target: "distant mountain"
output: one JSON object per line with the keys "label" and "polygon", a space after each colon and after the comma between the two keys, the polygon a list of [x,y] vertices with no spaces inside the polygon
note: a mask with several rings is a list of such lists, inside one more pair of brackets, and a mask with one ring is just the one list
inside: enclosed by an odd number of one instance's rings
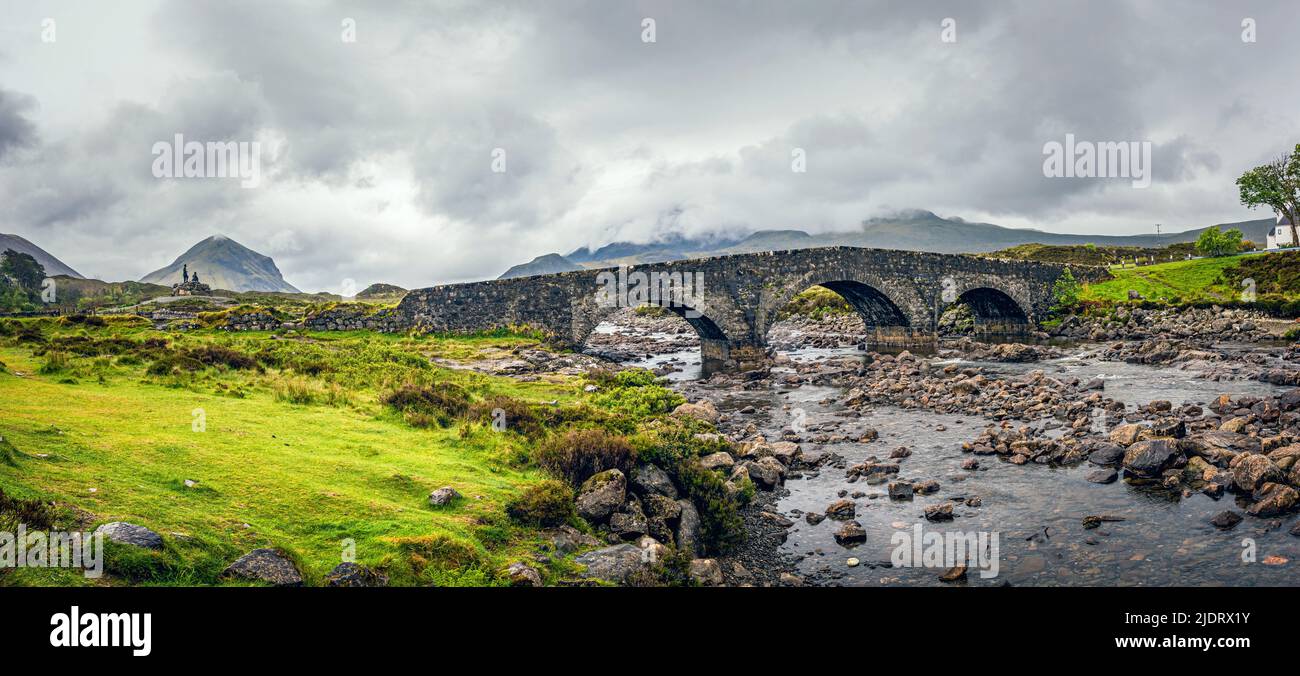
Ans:
{"label": "distant mountain", "polygon": [[355,295],[355,300],[363,300],[377,298],[385,298],[403,296],[408,292],[408,290],[395,285],[383,283],[374,283],[364,289]]}
{"label": "distant mountain", "polygon": [[9,249],[30,255],[44,267],[47,276],[62,275],[79,279],[85,277],[36,245],[20,236],[0,233],[0,254]]}
{"label": "distant mountain", "polygon": [[536,257],[530,262],[513,266],[497,279],[504,279],[537,275],[559,273],[584,269],[567,258],[556,253]]}
{"label": "distant mountain", "polygon": [[258,253],[222,235],[217,235],[208,238],[193,246],[168,266],[144,276],[140,281],[150,283],[169,285],[181,282],[183,267],[188,266],[189,272],[198,274],[201,282],[213,288],[239,292],[256,291],[300,293],[298,289],[287,283],[271,258]]}
{"label": "distant mountain", "polygon": [[[864,220],[859,230],[812,235],[800,230],[761,230],[739,240],[692,240],[682,239],[643,244],[624,242],[611,243],[594,250],[580,249],[568,255],[569,261],[591,268],[650,263],[707,256],[832,246],[847,246],[952,253],[985,253],[1031,243],[1060,245],[1092,243],[1101,246],[1160,247],[1183,242],[1194,242],[1205,228],[1163,234],[1117,235],[1090,235],[1051,233],[1037,230],[1009,228],[989,223],[968,222],[959,218],[944,218],[925,210],[910,210],[887,217]],[[1222,229],[1239,228],[1247,240],[1264,243],[1267,231],[1275,224],[1273,218],[1218,224]],[[527,274],[546,274],[540,271]]]}

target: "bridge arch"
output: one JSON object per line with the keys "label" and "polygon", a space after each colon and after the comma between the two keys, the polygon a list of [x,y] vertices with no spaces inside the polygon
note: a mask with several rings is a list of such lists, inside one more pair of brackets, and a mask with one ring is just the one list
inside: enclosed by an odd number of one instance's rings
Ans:
{"label": "bridge arch", "polygon": [[976,334],[1016,336],[1028,333],[1034,320],[1032,312],[1033,305],[1027,294],[1011,285],[995,279],[969,280],[964,283],[953,283],[950,278],[946,281],[939,313],[952,304],[963,303],[970,308],[974,318]]}
{"label": "bridge arch", "polygon": [[810,288],[819,286],[830,290],[842,297],[863,321],[869,340],[884,343],[896,342],[907,343],[919,331],[924,332],[929,322],[918,310],[924,307],[916,290],[904,284],[888,283],[879,275],[837,267],[811,270],[778,283],[772,293],[765,293],[756,314],[756,336],[762,343],[781,310],[797,295]]}
{"label": "bridge arch", "polygon": [[[698,308],[663,300],[644,302],[637,306],[661,307],[673,313],[692,327],[699,340],[701,357],[705,372],[726,367],[731,359],[732,336],[745,336],[746,327],[735,324],[736,318],[718,302],[700,303]],[[621,311],[635,308],[606,306],[597,300],[598,294],[592,293],[574,302],[572,337],[573,345],[584,346],[598,326]]]}

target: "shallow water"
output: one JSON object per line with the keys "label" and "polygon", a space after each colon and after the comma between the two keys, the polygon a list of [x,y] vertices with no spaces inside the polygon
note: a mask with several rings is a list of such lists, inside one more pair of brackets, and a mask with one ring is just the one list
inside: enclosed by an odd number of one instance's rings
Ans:
{"label": "shallow water", "polygon": [[[1232,531],[1222,532],[1208,523],[1211,516],[1225,509],[1241,509],[1229,495],[1217,501],[1198,493],[1186,499],[1176,492],[1129,486],[1121,481],[1107,485],[1088,483],[1084,476],[1097,468],[1087,463],[1068,469],[1029,464],[1017,467],[994,456],[974,456],[961,452],[960,443],[973,437],[987,424],[979,417],[948,415],[883,406],[851,419],[835,415],[844,409],[818,403],[836,391],[832,388],[804,387],[785,393],[747,393],[722,401],[723,411],[765,399],[776,404],[761,426],[771,439],[800,419],[811,437],[823,422],[839,420],[846,424],[831,434],[875,428],[881,437],[871,443],[801,444],[806,452],[831,451],[844,457],[849,467],[872,455],[884,459],[898,446],[908,446],[914,453],[902,461],[898,479],[939,481],[940,491],[908,501],[890,501],[885,484],[849,483],[843,470],[830,467],[786,483],[789,494],[778,501],[776,509],[796,520],[783,551],[800,558],[799,571],[814,583],[855,586],[944,584],[937,579],[947,568],[894,567],[889,563],[897,545],[910,541],[890,541],[895,533],[915,534],[916,523],[927,533],[998,534],[997,577],[981,578],[972,565],[966,585],[1293,585],[1300,582],[1293,570],[1295,563],[1278,566],[1261,563],[1267,555],[1277,555],[1300,563],[1300,539],[1286,533],[1295,517],[1284,520],[1282,528],[1268,530],[1268,521],[1248,517]],[[832,536],[842,523],[829,518],[814,526],[802,520],[802,512],[823,512],[841,490],[866,493],[855,499],[857,520],[867,532],[866,543],[852,548],[841,547]],[[954,521],[931,524],[922,517],[925,506],[977,495],[982,506],[956,505]],[[1090,530],[1082,526],[1084,516],[1105,515],[1124,518]],[[1254,540],[1255,563],[1242,562],[1245,539]],[[977,457],[981,466],[976,472],[961,469],[962,460]],[[862,562],[854,568],[847,564],[850,556]]]}

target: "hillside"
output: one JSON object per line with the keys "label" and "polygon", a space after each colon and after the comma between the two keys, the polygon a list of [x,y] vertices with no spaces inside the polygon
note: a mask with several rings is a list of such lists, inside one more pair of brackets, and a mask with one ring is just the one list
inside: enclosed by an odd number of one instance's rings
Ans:
{"label": "hillside", "polygon": [[[1079,246],[1090,244],[1105,248],[1134,247],[1141,249],[1160,249],[1181,243],[1194,242],[1207,227],[1163,234],[1115,235],[1092,235],[1052,233],[1037,230],[1009,228],[989,223],[969,222],[959,218],[944,218],[925,210],[910,210],[890,216],[865,220],[858,230],[816,234],[794,229],[757,231],[741,239],[682,238],[677,235],[660,242],[640,243],[616,242],[595,249],[581,248],[561,258],[585,267],[603,267],[649,263],[717,255],[830,246],[847,246],[952,253],[981,253],[998,251],[1028,244]],[[1246,240],[1262,243],[1275,221],[1270,218],[1222,224],[1217,227],[1241,229]],[[528,268],[527,274],[545,274],[543,267],[533,265],[545,256],[517,268]]]}
{"label": "hillside", "polygon": [[527,263],[513,266],[497,279],[505,279],[538,275],[559,273],[584,269],[565,257],[558,254],[553,253],[537,257]]}
{"label": "hillside", "polygon": [[71,278],[84,278],[82,275],[52,255],[24,238],[16,235],[0,233],[0,255],[6,250],[12,250],[30,255],[45,268],[46,276],[64,275]]}
{"label": "hillside", "polygon": [[[1081,299],[1085,301],[1118,302],[1128,301],[1129,290],[1138,292],[1145,301],[1194,304],[1211,303],[1225,304],[1252,303],[1273,306],[1269,310],[1290,317],[1300,303],[1300,252],[1254,254],[1177,261],[1134,268],[1111,268],[1112,280],[1085,286]],[[1253,279],[1254,300],[1244,293],[1253,285],[1242,283]]]}
{"label": "hillside", "polygon": [[189,272],[198,274],[201,282],[214,288],[238,292],[257,291],[300,293],[296,288],[286,282],[272,259],[256,252],[222,235],[216,235],[203,240],[175,259],[170,265],[146,275],[139,281],[169,286],[181,282],[183,266],[188,266]]}

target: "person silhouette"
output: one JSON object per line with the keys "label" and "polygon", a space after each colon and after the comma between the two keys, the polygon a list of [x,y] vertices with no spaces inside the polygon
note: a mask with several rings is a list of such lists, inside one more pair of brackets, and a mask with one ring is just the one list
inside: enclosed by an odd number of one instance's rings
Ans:
{"label": "person silhouette", "polygon": [[188,283],[190,280],[188,272],[188,268],[187,264],[183,264],[183,283]]}

